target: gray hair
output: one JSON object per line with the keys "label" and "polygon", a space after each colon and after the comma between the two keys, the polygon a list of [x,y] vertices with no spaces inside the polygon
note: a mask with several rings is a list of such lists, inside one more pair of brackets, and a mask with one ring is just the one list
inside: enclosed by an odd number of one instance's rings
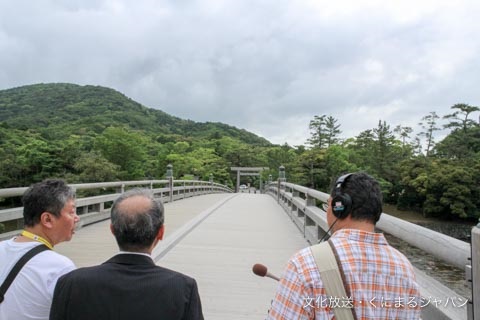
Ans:
{"label": "gray hair", "polygon": [[69,200],[76,198],[75,189],[67,185],[65,181],[58,179],[49,179],[32,185],[26,190],[22,198],[24,223],[27,226],[32,227],[39,223],[42,212],[49,212],[57,217],[60,217],[61,211]]}
{"label": "gray hair", "polygon": [[[113,232],[120,249],[127,251],[136,251],[140,249],[148,248],[154,242],[157,235],[164,222],[164,209],[163,204],[155,199],[153,193],[148,189],[135,188],[124,193],[115,200],[111,209],[111,221],[113,228]],[[136,196],[140,196],[149,199],[151,204],[147,210],[132,212],[127,212],[121,204],[125,200]]]}

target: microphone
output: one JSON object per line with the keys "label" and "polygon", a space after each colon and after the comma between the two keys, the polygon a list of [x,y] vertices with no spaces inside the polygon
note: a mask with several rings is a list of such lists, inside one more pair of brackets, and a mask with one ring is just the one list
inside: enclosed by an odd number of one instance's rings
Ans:
{"label": "microphone", "polygon": [[280,281],[280,279],[276,276],[268,272],[267,267],[262,264],[255,264],[254,266],[253,264],[252,270],[255,275],[262,277],[268,277],[277,281]]}

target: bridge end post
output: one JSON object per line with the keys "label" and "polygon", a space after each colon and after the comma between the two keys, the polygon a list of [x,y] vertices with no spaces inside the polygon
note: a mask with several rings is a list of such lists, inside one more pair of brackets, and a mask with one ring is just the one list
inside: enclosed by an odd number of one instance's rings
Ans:
{"label": "bridge end post", "polygon": [[471,237],[471,264],[470,268],[471,274],[471,278],[472,279],[468,280],[472,290],[472,300],[468,304],[468,320],[480,320],[480,221],[477,225],[472,228]]}

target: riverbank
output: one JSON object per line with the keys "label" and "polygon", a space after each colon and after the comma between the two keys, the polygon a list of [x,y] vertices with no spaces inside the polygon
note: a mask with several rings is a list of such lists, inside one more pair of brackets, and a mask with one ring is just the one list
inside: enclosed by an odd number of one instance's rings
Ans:
{"label": "riverbank", "polygon": [[451,221],[441,220],[437,218],[425,217],[420,212],[398,210],[394,205],[383,205],[383,211],[388,214],[407,221],[427,228],[432,230],[455,238],[466,242],[470,242],[471,229],[478,223],[478,221],[457,219]]}

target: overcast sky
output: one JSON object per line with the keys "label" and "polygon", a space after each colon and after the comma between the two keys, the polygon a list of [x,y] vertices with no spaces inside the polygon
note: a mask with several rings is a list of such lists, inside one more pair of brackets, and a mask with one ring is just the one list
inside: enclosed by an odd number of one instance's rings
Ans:
{"label": "overcast sky", "polygon": [[480,1],[406,0],[315,0],[198,0],[133,0],[0,0],[0,90],[35,83],[64,82],[106,86],[117,90],[148,107],[160,109],[172,115],[201,122],[210,121],[221,122],[251,131],[274,143],[295,145],[304,144],[310,135],[308,125],[315,115],[331,115],[340,121],[343,138],[357,136],[361,131],[376,127],[381,118],[393,127],[399,124],[413,127],[419,132],[418,122],[432,110],[441,116],[451,112],[450,107],[458,102],[480,106]]}

